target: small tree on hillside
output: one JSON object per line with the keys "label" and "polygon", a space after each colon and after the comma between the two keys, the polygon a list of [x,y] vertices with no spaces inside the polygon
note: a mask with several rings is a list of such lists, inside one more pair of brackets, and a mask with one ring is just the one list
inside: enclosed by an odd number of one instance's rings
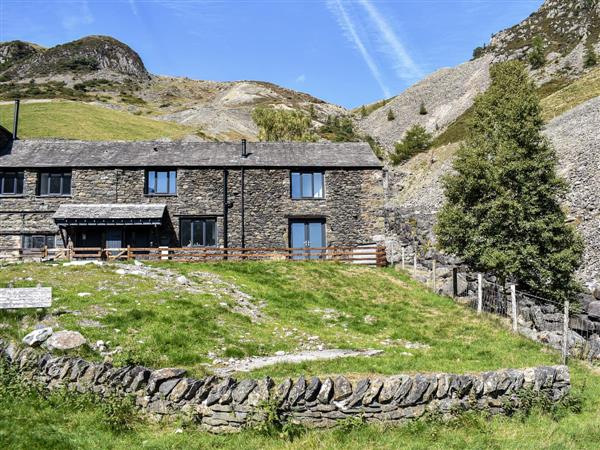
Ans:
{"label": "small tree on hillside", "polygon": [[466,141],[458,152],[454,165],[455,174],[448,176],[443,180],[446,202],[438,216],[438,223],[435,230],[441,248],[460,257],[474,269],[495,274],[502,282],[514,278],[524,290],[556,300],[565,300],[578,288],[573,275],[580,264],[583,246],[581,239],[573,227],[565,224],[566,217],[559,201],[567,186],[556,174],[557,156],[542,132],[543,123],[540,104],[534,83],[529,79],[525,66],[520,62],[512,61],[491,67],[491,85],[487,91],[476,99]]}
{"label": "small tree on hillside", "polygon": [[584,67],[588,68],[596,66],[598,62],[597,59],[597,55],[593,48],[587,48],[584,58]]}
{"label": "small tree on hillside", "polygon": [[285,110],[263,107],[256,107],[251,116],[259,129],[258,138],[262,141],[316,141],[318,138],[311,128],[311,118],[306,114],[300,111],[292,110]]}
{"label": "small tree on hillside", "polygon": [[535,36],[532,42],[532,47],[528,55],[528,60],[530,64],[533,69],[538,69],[542,67],[546,62],[544,44],[543,39],[539,36]]}
{"label": "small tree on hillside", "polygon": [[360,114],[362,118],[366,117],[368,114],[366,107],[363,105],[362,105],[360,110]]}
{"label": "small tree on hillside", "polygon": [[388,121],[392,121],[395,120],[395,116],[391,108],[389,110],[388,108],[387,119]]}
{"label": "small tree on hillside", "polygon": [[392,164],[397,165],[409,159],[413,156],[429,149],[432,143],[432,135],[426,131],[426,129],[422,126],[417,124],[411,127],[406,133],[401,142],[396,143],[394,152],[390,156]]}
{"label": "small tree on hillside", "polygon": [[427,109],[424,102],[423,101],[420,103],[419,114],[422,115],[427,115],[428,113]]}

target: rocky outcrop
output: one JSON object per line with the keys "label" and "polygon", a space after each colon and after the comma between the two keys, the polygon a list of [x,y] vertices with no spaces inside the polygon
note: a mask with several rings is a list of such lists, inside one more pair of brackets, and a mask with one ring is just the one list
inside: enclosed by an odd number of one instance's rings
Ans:
{"label": "rocky outcrop", "polygon": [[600,3],[594,0],[546,0],[540,8],[521,23],[493,35],[490,43],[484,53],[488,55],[493,55],[493,62],[497,62],[512,59],[522,59],[526,58],[531,49],[534,38],[538,37],[542,39],[546,56],[546,64],[541,68],[533,71],[532,75],[540,84],[557,77],[572,76],[578,76],[584,69],[584,58],[586,48],[600,50]]}
{"label": "rocky outcrop", "polygon": [[2,73],[3,77],[13,80],[32,79],[37,79],[63,75],[71,76],[93,74],[95,78],[106,78],[110,79],[127,77],[141,81],[149,79],[149,75],[141,59],[137,53],[122,42],[107,36],[89,36],[84,38],[35,53],[31,52],[29,56],[14,64]]}
{"label": "rocky outcrop", "polygon": [[278,421],[299,423],[308,427],[323,428],[335,426],[342,419],[353,418],[370,423],[398,424],[432,415],[448,418],[462,411],[473,410],[496,414],[507,414],[521,407],[522,394],[529,391],[554,403],[562,399],[570,392],[570,375],[567,366],[541,367],[519,370],[513,369],[462,375],[439,373],[366,378],[353,383],[343,376],[323,379],[314,377],[307,381],[304,377],[283,380],[277,387],[271,378],[237,381],[231,378],[218,379],[212,376],[200,380],[185,378],[185,371],[174,369],[151,370],[141,366],[113,367],[109,364],[93,363],[78,358],[60,357],[39,353],[30,348],[20,349],[12,343],[0,341],[0,357],[17,370],[25,381],[38,383],[50,389],[63,387],[76,392],[93,392],[102,397],[108,395],[133,395],[139,408],[147,414],[160,418],[176,417],[182,415],[189,417],[203,429],[217,433],[234,432],[257,423],[267,420],[267,411],[276,415]]}

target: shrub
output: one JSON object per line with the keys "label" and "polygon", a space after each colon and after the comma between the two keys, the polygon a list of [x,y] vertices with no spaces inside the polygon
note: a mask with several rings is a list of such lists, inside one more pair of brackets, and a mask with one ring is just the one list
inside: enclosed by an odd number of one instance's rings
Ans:
{"label": "shrub", "polygon": [[432,143],[432,137],[430,133],[428,133],[424,127],[420,125],[413,125],[406,133],[402,141],[396,144],[394,153],[392,153],[391,158],[392,164],[397,165],[411,158],[413,156],[429,149]]}
{"label": "shrub", "polygon": [[482,46],[477,47],[473,50],[473,54],[472,59],[474,60],[480,58],[484,53],[486,49],[486,45],[485,44]]}
{"label": "shrub", "polygon": [[311,127],[311,120],[310,116],[300,111],[294,110],[286,110],[264,107],[256,107],[252,113],[252,117],[259,130],[258,138],[262,141],[316,141],[317,137]]}
{"label": "shrub", "polygon": [[545,57],[545,52],[543,39],[539,36],[536,36],[532,42],[532,47],[530,51],[528,56],[528,60],[530,65],[533,69],[538,69],[542,67],[546,62]]}
{"label": "shrub", "polygon": [[388,121],[392,121],[395,120],[395,116],[392,110],[393,109],[388,109],[387,118]]}
{"label": "shrub", "polygon": [[593,48],[588,48],[585,55],[584,60],[584,67],[588,68],[596,66],[598,62],[597,59],[597,55]]}
{"label": "shrub", "polygon": [[428,113],[427,109],[426,108],[425,103],[422,101],[420,105],[419,112],[420,115],[427,115]]}
{"label": "shrub", "polygon": [[102,410],[104,414],[103,421],[110,428],[115,431],[124,431],[131,430],[134,424],[137,420],[137,413],[134,400],[131,395],[125,396],[121,396],[117,394],[110,394],[107,395],[99,401]]}

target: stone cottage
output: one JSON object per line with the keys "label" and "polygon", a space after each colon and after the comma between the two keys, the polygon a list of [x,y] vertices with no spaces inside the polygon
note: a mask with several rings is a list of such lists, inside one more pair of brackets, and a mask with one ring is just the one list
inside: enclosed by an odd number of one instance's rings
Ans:
{"label": "stone cottage", "polygon": [[98,142],[31,140],[14,140],[8,137],[0,149],[0,248],[28,248],[73,246],[110,248],[171,246],[176,247],[315,247],[370,244],[383,234],[383,167],[366,143],[132,142]]}

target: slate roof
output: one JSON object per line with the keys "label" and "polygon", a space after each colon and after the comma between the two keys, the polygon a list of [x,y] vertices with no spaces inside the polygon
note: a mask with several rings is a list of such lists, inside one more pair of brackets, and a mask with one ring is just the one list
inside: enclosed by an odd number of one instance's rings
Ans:
{"label": "slate roof", "polygon": [[53,216],[54,220],[75,220],[98,219],[122,220],[127,219],[150,219],[159,220],[163,217],[166,206],[165,204],[61,204]]}
{"label": "slate roof", "polygon": [[101,142],[42,140],[18,140],[10,143],[0,151],[0,168],[105,167],[286,167],[381,168],[381,164],[367,143],[334,143],[324,142],[312,143],[290,142],[248,142],[247,147],[248,157],[241,157],[241,142],[174,142],[148,141],[144,142],[108,141]]}

